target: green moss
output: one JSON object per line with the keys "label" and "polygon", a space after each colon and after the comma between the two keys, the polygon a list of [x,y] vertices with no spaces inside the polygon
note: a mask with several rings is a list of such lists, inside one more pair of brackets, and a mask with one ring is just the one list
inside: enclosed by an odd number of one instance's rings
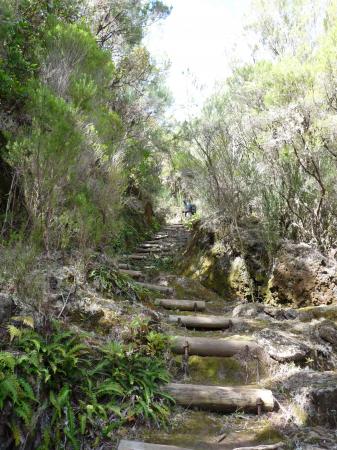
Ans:
{"label": "green moss", "polygon": [[271,444],[273,443],[282,441],[284,438],[280,432],[269,424],[267,424],[263,429],[256,434],[256,443],[261,444],[267,444],[265,443]]}
{"label": "green moss", "polygon": [[306,425],[308,420],[308,415],[303,408],[302,409],[299,405],[293,404],[293,412],[296,418],[299,425]]}

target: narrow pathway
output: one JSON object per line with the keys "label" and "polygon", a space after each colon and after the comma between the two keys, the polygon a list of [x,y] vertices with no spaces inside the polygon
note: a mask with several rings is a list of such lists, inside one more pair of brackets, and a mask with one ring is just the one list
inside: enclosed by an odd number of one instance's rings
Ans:
{"label": "narrow pathway", "polygon": [[[180,224],[166,226],[150,240],[145,242],[138,247],[134,254],[124,256],[119,268],[124,273],[134,278],[139,285],[158,293],[158,297],[154,302],[154,307],[166,315],[166,330],[173,338],[172,350],[180,360],[181,368],[175,375],[175,381],[164,388],[182,408],[182,416],[188,411],[187,423],[196,422],[188,431],[161,435],[153,434],[148,442],[122,440],[117,450],[136,450],[229,449],[233,450],[238,448],[271,449],[283,448],[281,444],[262,446],[253,445],[246,427],[240,426],[232,432],[233,438],[226,432],[227,440],[218,436],[221,430],[213,425],[220,413],[230,415],[242,422],[247,417],[252,427],[267,411],[274,411],[275,401],[271,391],[260,387],[256,381],[250,384],[248,373],[235,373],[241,367],[234,364],[233,377],[226,384],[217,382],[214,376],[208,377],[208,364],[221,368],[222,363],[226,366],[226,360],[238,355],[249,364],[258,365],[259,346],[247,336],[230,336],[234,321],[230,316],[226,317],[223,312],[224,304],[209,298],[181,298],[182,292],[177,295],[170,276],[160,277],[157,283],[149,282],[153,268],[153,258],[175,257],[183,252],[189,238],[189,232]],[[240,385],[240,379],[246,382]]]}

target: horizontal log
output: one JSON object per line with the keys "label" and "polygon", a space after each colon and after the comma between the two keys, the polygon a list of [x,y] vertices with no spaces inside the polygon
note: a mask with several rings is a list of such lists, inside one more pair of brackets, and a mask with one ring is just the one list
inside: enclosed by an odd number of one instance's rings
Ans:
{"label": "horizontal log", "polygon": [[156,249],[169,248],[173,247],[173,244],[165,243],[157,243],[153,242],[153,243],[146,242],[142,244],[139,247],[146,249],[151,249],[155,248]]}
{"label": "horizontal log", "polygon": [[152,283],[135,282],[135,284],[145,289],[147,289],[162,292],[168,294],[173,294],[174,291],[173,288],[167,286],[151,284]]}
{"label": "horizontal log", "polygon": [[169,394],[179,405],[190,407],[197,407],[208,410],[226,412],[243,411],[257,413],[260,411],[270,411],[274,410],[274,398],[271,390],[248,387],[234,387],[212,386],[172,383],[167,385],[163,388],[165,392]]}
{"label": "horizontal log", "polygon": [[155,305],[164,307],[166,309],[177,309],[183,311],[201,311],[205,310],[206,304],[205,306],[205,301],[190,300],[170,299],[156,299],[155,301]]}
{"label": "horizontal log", "polygon": [[189,449],[167,445],[162,445],[147,443],[136,441],[134,441],[122,440],[119,445],[118,450],[191,450]]}
{"label": "horizontal log", "polygon": [[232,450],[279,450],[283,449],[285,444],[281,442],[280,442],[273,444],[261,445],[245,447],[238,447]]}
{"label": "horizontal log", "polygon": [[170,249],[165,248],[161,248],[157,247],[159,248],[137,248],[137,253],[145,254],[154,253],[159,253],[161,252],[166,253],[170,251]]}
{"label": "horizontal log", "polygon": [[155,240],[159,240],[164,239],[169,237],[168,234],[160,234],[153,236],[153,238],[151,239]]}
{"label": "horizontal log", "polygon": [[126,270],[130,268],[130,265],[126,263],[118,263],[118,269]]}
{"label": "horizontal log", "polygon": [[193,337],[175,336],[172,340],[171,348],[174,353],[179,354],[184,354],[187,345],[188,354],[191,355],[220,357],[231,357],[242,352],[257,352],[260,348],[255,341],[239,340],[232,340],[197,337]]}
{"label": "horizontal log", "polygon": [[141,271],[126,269],[120,269],[119,272],[123,274],[127,275],[133,278],[137,278],[144,277],[144,275]]}
{"label": "horizontal log", "polygon": [[132,254],[128,255],[123,255],[124,258],[138,260],[143,260],[147,259],[147,255],[141,254]]}
{"label": "horizontal log", "polygon": [[187,328],[215,329],[226,329],[231,327],[233,323],[232,319],[226,318],[219,316],[208,316],[176,315],[170,315],[168,319],[169,323],[174,323],[183,326]]}

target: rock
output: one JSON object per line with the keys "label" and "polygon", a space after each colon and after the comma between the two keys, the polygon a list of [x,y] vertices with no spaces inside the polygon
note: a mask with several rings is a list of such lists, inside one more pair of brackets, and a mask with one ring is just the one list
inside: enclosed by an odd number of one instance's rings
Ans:
{"label": "rock", "polygon": [[12,311],[14,307],[14,303],[12,297],[4,293],[0,293],[0,322],[2,322],[8,319],[12,315]]}
{"label": "rock", "polygon": [[336,351],[337,349],[337,327],[333,322],[327,321],[322,322],[317,328],[318,333],[321,338],[325,341],[329,342]]}
{"label": "rock", "polygon": [[256,340],[260,346],[264,348],[265,352],[273,359],[279,362],[302,361],[310,352],[310,348],[306,345],[299,341],[297,337],[293,334],[288,332],[271,330],[266,328],[254,334]]}
{"label": "rock", "polygon": [[297,422],[302,425],[311,426],[319,425],[335,428],[337,421],[337,412],[336,408],[337,402],[337,373],[334,371],[324,371],[320,372],[311,370],[303,370],[288,376],[281,383],[282,389],[290,396],[294,411],[296,412]]}
{"label": "rock", "polygon": [[268,284],[268,290],[267,299],[270,303],[279,304],[291,304],[296,306],[325,305],[337,303],[337,260],[331,256],[325,256],[316,248],[307,244],[302,243],[296,244],[288,241],[284,241],[278,254],[275,261],[271,277]]}
{"label": "rock", "polygon": [[257,303],[244,303],[246,304],[241,304],[235,307],[232,312],[232,316],[235,317],[249,317],[254,318],[258,316],[259,314],[263,314],[264,312],[264,305]]}

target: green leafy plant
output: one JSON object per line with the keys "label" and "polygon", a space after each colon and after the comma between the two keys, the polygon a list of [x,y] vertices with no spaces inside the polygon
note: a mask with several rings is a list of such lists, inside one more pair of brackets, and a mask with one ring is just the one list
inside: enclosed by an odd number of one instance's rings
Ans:
{"label": "green leafy plant", "polygon": [[[80,449],[83,436],[88,441],[104,436],[108,437],[112,431],[121,426],[140,421],[151,421],[157,424],[166,422],[170,409],[171,398],[162,391],[161,386],[169,381],[164,359],[165,337],[142,327],[147,332],[142,338],[129,344],[110,342],[91,347],[86,344],[86,336],[66,330],[57,322],[50,324],[40,333],[23,324],[10,327],[11,338],[0,352],[0,424],[4,425],[6,439],[12,442],[14,447],[19,446],[27,436],[27,445],[44,450],[59,448]],[[140,325],[134,324],[135,333],[141,334]],[[46,422],[50,423],[50,427],[43,426]]]}

